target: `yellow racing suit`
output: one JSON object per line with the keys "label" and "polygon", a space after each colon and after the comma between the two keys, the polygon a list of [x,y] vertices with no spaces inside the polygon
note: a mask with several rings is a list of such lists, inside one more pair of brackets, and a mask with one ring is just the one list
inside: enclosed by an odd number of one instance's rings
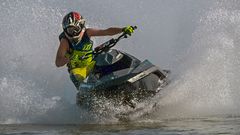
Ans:
{"label": "yellow racing suit", "polygon": [[84,79],[86,79],[89,74],[93,69],[95,64],[95,61],[93,61],[93,54],[87,55],[83,60],[82,57],[83,56],[88,53],[92,53],[93,51],[93,42],[88,36],[85,32],[80,42],[76,44],[71,43],[65,36],[65,34],[64,33],[60,34],[59,38],[61,41],[61,38],[65,38],[68,40],[70,50],[69,51],[67,54],[70,59],[70,61],[67,65],[69,73],[70,73],[70,77],[76,88],[79,89],[80,84],[82,83]]}

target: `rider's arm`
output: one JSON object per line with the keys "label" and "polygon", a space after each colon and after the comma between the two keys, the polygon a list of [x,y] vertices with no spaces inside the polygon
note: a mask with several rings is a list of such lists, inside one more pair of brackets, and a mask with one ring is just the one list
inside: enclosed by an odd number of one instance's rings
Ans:
{"label": "rider's arm", "polygon": [[55,63],[57,67],[59,67],[63,66],[70,61],[69,60],[69,59],[65,57],[65,55],[67,52],[69,48],[68,47],[68,41],[64,38],[62,38],[60,42],[60,43],[57,53]]}
{"label": "rider's arm", "polygon": [[87,35],[91,37],[92,36],[110,36],[121,33],[123,29],[124,28],[110,27],[112,28],[104,29],[100,29],[88,28],[86,32],[87,32]]}

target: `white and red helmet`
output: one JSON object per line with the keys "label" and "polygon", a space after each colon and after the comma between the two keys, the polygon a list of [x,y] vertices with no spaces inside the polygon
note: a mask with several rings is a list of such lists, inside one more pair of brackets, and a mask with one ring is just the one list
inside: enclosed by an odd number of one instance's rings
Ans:
{"label": "white and red helmet", "polygon": [[79,42],[81,39],[83,34],[79,34],[83,31],[85,31],[85,21],[81,15],[79,14],[81,13],[75,12],[71,12],[66,15],[65,16],[63,19],[62,23],[62,27],[66,36],[69,40],[73,40],[75,42]]}

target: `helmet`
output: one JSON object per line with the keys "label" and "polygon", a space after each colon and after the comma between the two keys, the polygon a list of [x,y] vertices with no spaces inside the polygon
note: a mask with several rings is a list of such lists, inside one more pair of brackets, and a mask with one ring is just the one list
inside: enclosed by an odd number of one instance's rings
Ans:
{"label": "helmet", "polygon": [[[63,19],[62,24],[63,30],[67,38],[71,41],[76,42],[74,43],[80,42],[83,34],[85,30],[85,21],[81,15],[77,12],[71,12],[67,14]],[[82,35],[81,33],[82,31]]]}

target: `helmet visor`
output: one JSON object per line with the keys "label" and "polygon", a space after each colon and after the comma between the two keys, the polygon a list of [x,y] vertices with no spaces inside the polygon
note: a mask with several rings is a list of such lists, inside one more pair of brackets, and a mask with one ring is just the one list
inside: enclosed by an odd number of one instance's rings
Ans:
{"label": "helmet visor", "polygon": [[71,37],[78,36],[82,30],[82,28],[80,27],[70,26],[66,28],[65,32]]}

